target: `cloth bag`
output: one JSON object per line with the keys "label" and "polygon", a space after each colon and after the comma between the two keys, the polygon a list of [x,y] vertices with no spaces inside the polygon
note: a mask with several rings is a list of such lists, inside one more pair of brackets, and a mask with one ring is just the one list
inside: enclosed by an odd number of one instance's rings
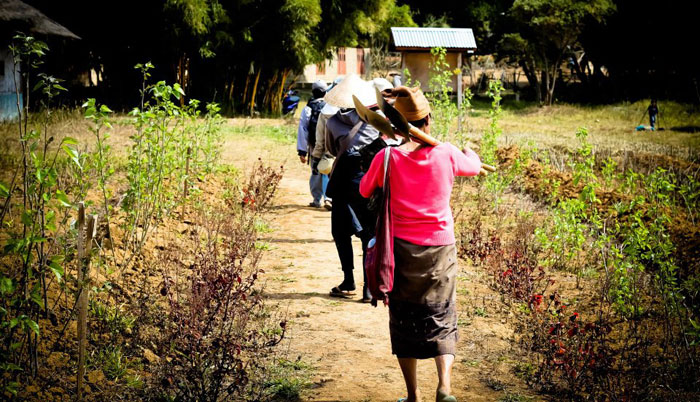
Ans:
{"label": "cloth bag", "polygon": [[326,154],[324,154],[318,164],[317,168],[319,172],[320,173],[326,175],[330,174],[331,170],[332,170],[335,159],[335,158]]}
{"label": "cloth bag", "polygon": [[390,171],[390,162],[391,147],[387,147],[385,151],[384,160],[384,174],[382,202],[378,214],[375,237],[370,240],[365,256],[365,265],[368,287],[372,297],[372,305],[376,307],[378,299],[382,301],[387,306],[389,301],[388,296],[393,289],[394,277],[394,252],[393,225],[390,204],[390,187],[389,183]]}

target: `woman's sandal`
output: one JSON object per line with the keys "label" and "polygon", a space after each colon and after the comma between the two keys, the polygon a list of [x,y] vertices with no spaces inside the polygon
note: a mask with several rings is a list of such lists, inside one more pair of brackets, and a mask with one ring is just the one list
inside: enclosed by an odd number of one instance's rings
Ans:
{"label": "woman's sandal", "polygon": [[437,398],[436,398],[438,402],[457,402],[457,400],[454,396],[445,394],[446,393],[438,392],[437,393]]}
{"label": "woman's sandal", "polygon": [[355,291],[346,290],[342,290],[337,286],[333,288],[332,288],[329,295],[332,297],[345,298],[350,298],[355,295]]}

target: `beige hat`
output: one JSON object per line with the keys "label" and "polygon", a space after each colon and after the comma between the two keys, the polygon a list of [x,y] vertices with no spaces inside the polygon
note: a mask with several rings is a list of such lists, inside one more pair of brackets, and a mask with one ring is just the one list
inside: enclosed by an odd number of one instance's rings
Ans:
{"label": "beige hat", "polygon": [[338,84],[331,89],[323,98],[326,103],[341,108],[355,108],[352,96],[355,95],[364,106],[372,106],[377,104],[374,86],[371,82],[365,81],[355,74],[352,74],[347,76]]}

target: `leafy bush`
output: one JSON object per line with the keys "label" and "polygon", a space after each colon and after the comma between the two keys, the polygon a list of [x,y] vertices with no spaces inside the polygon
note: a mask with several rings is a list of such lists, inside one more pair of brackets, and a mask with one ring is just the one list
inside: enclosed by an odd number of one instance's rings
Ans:
{"label": "leafy bush", "polygon": [[[260,163],[253,172],[248,180],[245,194],[251,201],[236,209],[216,212],[204,219],[207,231],[206,240],[184,278],[166,276],[161,293],[168,299],[168,307],[160,326],[164,329],[158,342],[161,361],[157,382],[153,383],[153,391],[157,394],[162,392],[177,399],[207,401],[230,400],[243,400],[262,392],[273,349],[285,336],[286,320],[275,320],[266,307],[260,290],[256,283],[263,270],[258,266],[262,250],[256,244],[257,239],[256,224],[259,220],[259,211],[269,203],[282,175]],[[179,258],[173,257],[163,263],[173,266],[179,264]]]}

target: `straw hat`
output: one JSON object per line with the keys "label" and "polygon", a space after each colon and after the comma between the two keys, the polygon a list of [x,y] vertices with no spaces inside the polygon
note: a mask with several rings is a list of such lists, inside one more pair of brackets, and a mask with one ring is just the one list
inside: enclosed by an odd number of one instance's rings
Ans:
{"label": "straw hat", "polygon": [[355,108],[352,96],[355,95],[363,105],[368,106],[377,105],[376,97],[374,87],[370,82],[365,81],[355,74],[347,76],[338,84],[334,87],[325,95],[324,100],[327,104],[330,104],[339,108],[348,108],[353,109]]}
{"label": "straw hat", "polygon": [[394,108],[398,111],[409,121],[417,121],[427,116],[431,112],[430,105],[419,87],[410,88],[403,86],[391,90],[391,96],[397,98],[393,104]]}

